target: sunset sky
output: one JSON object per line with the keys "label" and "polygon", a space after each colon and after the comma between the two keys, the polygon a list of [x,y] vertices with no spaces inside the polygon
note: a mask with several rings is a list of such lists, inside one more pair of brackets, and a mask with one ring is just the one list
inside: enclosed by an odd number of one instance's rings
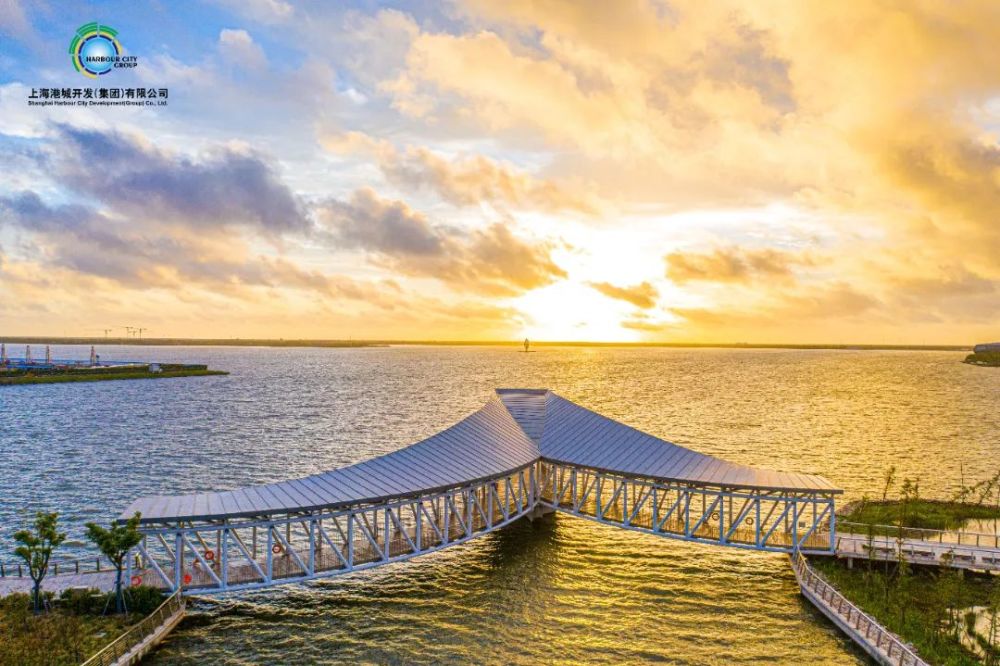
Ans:
{"label": "sunset sky", "polygon": [[[145,326],[150,337],[232,337],[750,342],[969,343],[1000,337],[1000,2],[553,1],[361,3],[254,1],[111,3],[0,1],[0,335],[123,335],[122,325]],[[77,28],[93,20],[113,26],[126,53],[139,57],[135,71],[113,71],[93,82],[73,69],[67,50]],[[29,107],[32,88],[168,87],[169,106],[149,108]]]}

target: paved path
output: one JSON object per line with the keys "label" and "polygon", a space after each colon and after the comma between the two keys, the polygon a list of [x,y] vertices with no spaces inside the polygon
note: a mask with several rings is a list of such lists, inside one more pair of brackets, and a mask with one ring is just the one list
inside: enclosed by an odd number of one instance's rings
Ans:
{"label": "paved path", "polygon": [[[45,578],[42,583],[42,590],[59,593],[66,589],[74,587],[96,588],[102,591],[110,591],[114,588],[115,575],[114,571],[104,571],[91,573],[51,575]],[[16,592],[30,593],[32,586],[32,581],[30,577],[9,577],[0,578],[0,597]]]}

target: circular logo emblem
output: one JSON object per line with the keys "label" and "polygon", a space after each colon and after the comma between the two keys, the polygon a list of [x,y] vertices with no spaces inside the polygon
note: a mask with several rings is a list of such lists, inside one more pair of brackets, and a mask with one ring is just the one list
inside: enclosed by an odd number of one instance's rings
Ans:
{"label": "circular logo emblem", "polygon": [[120,60],[122,49],[117,37],[118,32],[106,25],[101,25],[95,22],[84,25],[79,28],[71,43],[69,51],[75,69],[86,76],[93,78],[106,74],[114,68],[116,63]]}

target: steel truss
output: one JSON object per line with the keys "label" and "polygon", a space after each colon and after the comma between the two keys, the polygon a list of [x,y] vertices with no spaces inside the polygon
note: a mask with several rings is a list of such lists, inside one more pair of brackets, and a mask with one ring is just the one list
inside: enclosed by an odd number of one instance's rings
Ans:
{"label": "steel truss", "polygon": [[537,493],[535,482],[536,467],[533,463],[508,475],[474,483],[441,492],[328,511],[205,522],[143,525],[144,539],[128,562],[130,583],[152,585],[175,591],[180,588],[201,594],[244,590],[302,581],[356,571],[410,558],[460,543],[507,525],[535,508]]}
{"label": "steel truss", "polygon": [[766,551],[832,553],[835,547],[834,494],[696,486],[691,484],[658,482],[540,461],[538,474],[539,504],[562,512],[608,524],[676,539]]}
{"label": "steel truss", "polygon": [[640,479],[538,460],[505,476],[475,482],[440,492],[330,510],[195,522],[143,524],[145,537],[129,561],[129,582],[202,594],[246,590],[337,575],[413,558],[486,534],[542,507],[616,526],[682,540],[767,551],[833,553],[835,542],[834,494],[705,487]]}

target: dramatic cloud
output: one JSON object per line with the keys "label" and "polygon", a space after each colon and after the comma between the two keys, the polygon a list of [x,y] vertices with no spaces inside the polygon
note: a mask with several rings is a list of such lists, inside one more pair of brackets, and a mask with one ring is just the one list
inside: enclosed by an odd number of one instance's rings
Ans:
{"label": "dramatic cloud", "polygon": [[118,133],[79,129],[64,125],[59,128],[59,148],[55,161],[55,178],[73,190],[95,197],[122,214],[142,218],[155,217],[157,221],[168,221],[193,228],[203,229],[229,225],[251,227],[275,234],[290,231],[304,231],[309,225],[302,203],[281,179],[273,165],[255,153],[227,148],[217,149],[196,159],[161,151],[139,140]]}
{"label": "dramatic cloud", "polygon": [[[60,309],[82,321],[154,307],[199,330],[206,311],[238,328],[310,326],[390,337],[514,336],[646,340],[966,342],[995,335],[1000,322],[1000,224],[1000,72],[994,57],[1000,38],[1000,6],[993,2],[944,3],[922,0],[851,4],[766,0],[579,2],[572,0],[464,0],[443,10],[415,3],[392,9],[334,4],[217,0],[213,9],[183,18],[140,8],[135,25],[158,25],[160,31],[129,30],[128,49],[142,55],[137,82],[171,88],[170,107],[151,109],[34,108],[23,104],[32,87],[74,77],[64,53],[68,18],[24,2],[0,2],[0,29],[14,46],[2,53],[0,156],[0,238],[6,299],[0,323],[50,330]],[[70,297],[83,294],[107,305],[107,315],[80,313]],[[183,32],[183,20],[199,22],[203,30]],[[43,293],[67,295],[46,303]]]}
{"label": "dramatic cloud", "polygon": [[622,300],[630,303],[641,309],[648,309],[653,308],[659,295],[657,290],[652,284],[645,282],[630,287],[621,287],[605,282],[590,282],[590,286],[610,298]]}
{"label": "dramatic cloud", "polygon": [[749,282],[758,278],[775,279],[786,278],[791,275],[793,266],[812,264],[809,259],[802,256],[770,249],[758,250],[744,250],[736,248],[726,248],[707,253],[674,252],[665,257],[667,277],[676,283],[684,283],[694,281],[721,282]]}
{"label": "dramatic cloud", "polygon": [[143,289],[162,288],[183,289],[195,285],[215,289],[226,289],[235,295],[243,287],[286,288],[313,291],[330,297],[363,300],[379,306],[389,306],[377,287],[340,276],[328,276],[315,271],[307,271],[280,257],[254,256],[248,254],[244,244],[235,238],[214,239],[195,235],[181,235],[163,230],[154,235],[149,227],[137,231],[134,224],[111,218],[83,205],[48,206],[35,192],[24,192],[12,197],[0,197],[0,229],[17,227],[21,231],[30,233],[38,250],[38,257],[59,268],[113,281],[131,288]]}
{"label": "dramatic cloud", "polygon": [[380,199],[372,189],[357,190],[349,202],[331,201],[321,208],[322,218],[330,228],[340,246],[353,249],[362,249],[392,256],[441,256],[445,251],[446,239],[441,232],[433,229],[425,217],[401,202]]}
{"label": "dramatic cloud", "polygon": [[401,151],[387,141],[378,141],[360,133],[354,132],[342,135],[324,138],[324,145],[333,152],[370,154],[375,157],[382,172],[391,183],[410,190],[424,190],[433,192],[446,201],[458,206],[478,206],[484,203],[491,203],[499,206],[549,212],[572,211],[589,215],[597,214],[598,205],[591,196],[574,192],[551,181],[537,178],[526,172],[479,155],[461,156],[455,159],[447,159],[425,148],[410,146]]}
{"label": "dramatic cloud", "polygon": [[356,191],[349,202],[331,201],[317,208],[319,220],[340,247],[369,251],[379,262],[412,276],[436,278],[449,284],[454,289],[496,295],[510,295],[545,285],[567,274],[550,258],[551,244],[545,241],[531,242],[516,237],[505,224],[495,223],[469,232],[439,225],[431,225],[425,217],[401,202],[381,199],[370,188]]}

